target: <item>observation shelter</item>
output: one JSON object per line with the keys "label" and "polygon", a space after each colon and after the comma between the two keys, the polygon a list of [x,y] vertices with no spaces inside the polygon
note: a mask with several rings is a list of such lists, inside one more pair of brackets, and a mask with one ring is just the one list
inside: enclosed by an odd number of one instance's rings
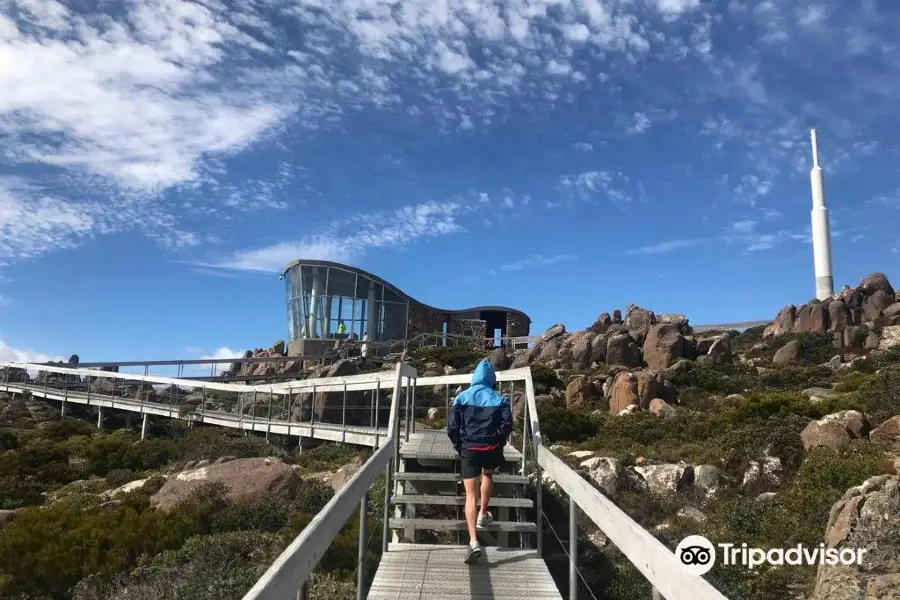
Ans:
{"label": "observation shelter", "polygon": [[335,345],[335,340],[348,339],[362,340],[366,335],[369,342],[389,342],[411,339],[421,334],[432,333],[446,336],[461,336],[494,340],[494,346],[502,345],[504,338],[529,336],[531,320],[523,311],[501,306],[481,306],[454,310],[437,308],[418,301],[380,277],[357,268],[335,262],[316,260],[298,260],[286,265],[282,274],[286,287],[289,345],[290,355],[319,355]]}

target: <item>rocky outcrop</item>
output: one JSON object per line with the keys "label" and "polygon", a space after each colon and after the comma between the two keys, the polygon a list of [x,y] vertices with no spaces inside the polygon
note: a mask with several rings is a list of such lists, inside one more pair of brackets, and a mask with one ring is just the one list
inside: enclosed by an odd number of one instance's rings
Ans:
{"label": "rocky outcrop", "polygon": [[865,438],[871,428],[867,418],[863,413],[855,410],[846,410],[826,416],[818,421],[811,421],[801,433],[801,439],[804,445],[804,449],[808,451],[816,447],[825,447],[839,452],[846,450],[852,440]]}
{"label": "rocky outcrop", "polygon": [[671,399],[672,395],[666,385],[662,374],[654,370],[644,370],[633,372],[621,372],[616,374],[608,388],[608,393],[610,400],[609,413],[615,415],[620,414],[622,410],[630,406],[635,406],[641,409],[648,409],[652,400],[657,398],[664,399]]}
{"label": "rocky outcrop", "polygon": [[683,464],[662,464],[633,467],[635,471],[643,478],[649,493],[659,496],[670,496],[694,484],[694,466]]}
{"label": "rocky outcrop", "polygon": [[791,340],[776,351],[773,359],[773,363],[778,364],[788,364],[797,361],[800,355],[800,344],[798,340]]}
{"label": "rocky outcrop", "polygon": [[229,502],[237,504],[249,504],[285,490],[298,483],[299,479],[292,467],[277,459],[269,458],[246,458],[192,469],[170,476],[161,489],[150,498],[151,504],[163,510],[170,510],[203,484],[210,483],[221,483],[227,487]]}
{"label": "rocky outcrop", "polygon": [[670,366],[679,359],[687,357],[687,347],[684,337],[679,331],[676,325],[669,323],[660,323],[650,327],[643,345],[643,359],[650,368],[662,370]]}
{"label": "rocky outcrop", "polygon": [[847,287],[825,301],[813,300],[800,306],[788,305],[782,308],[774,320],[764,331],[763,338],[790,333],[823,333],[830,332],[835,334],[835,345],[851,348],[876,348],[879,344],[879,332],[883,327],[900,325],[900,306],[893,287],[883,273],[873,273],[862,279],[859,285],[854,289]]}
{"label": "rocky outcrop", "polygon": [[606,353],[606,361],[608,365],[632,368],[641,366],[643,362],[640,349],[636,341],[628,332],[622,331],[617,331],[608,337]]}
{"label": "rocky outcrop", "polygon": [[900,416],[894,416],[883,423],[871,432],[869,436],[870,441],[874,444],[888,448],[896,451],[900,451]]}
{"label": "rocky outcrop", "polygon": [[594,409],[598,407],[598,403],[602,396],[602,389],[599,389],[596,383],[586,376],[580,375],[572,379],[567,386],[565,393],[566,409]]}
{"label": "rocky outcrop", "polygon": [[900,477],[893,475],[879,475],[868,480],[861,485],[849,489],[831,509],[825,533],[825,544],[828,549],[866,549],[861,564],[845,565],[819,565],[817,573],[815,587],[809,600],[892,600],[900,597],[900,538],[895,534],[900,528]]}

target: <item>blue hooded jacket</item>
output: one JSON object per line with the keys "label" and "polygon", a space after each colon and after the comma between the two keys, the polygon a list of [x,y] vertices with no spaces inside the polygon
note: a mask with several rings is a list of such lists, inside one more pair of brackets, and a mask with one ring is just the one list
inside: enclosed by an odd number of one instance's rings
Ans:
{"label": "blue hooded jacket", "polygon": [[482,360],[478,365],[472,377],[471,386],[456,397],[450,411],[447,429],[447,433],[457,453],[466,448],[497,444],[504,445],[510,435],[512,426],[512,416],[510,406],[506,398],[492,388],[496,383],[496,375],[492,366],[487,360]]}

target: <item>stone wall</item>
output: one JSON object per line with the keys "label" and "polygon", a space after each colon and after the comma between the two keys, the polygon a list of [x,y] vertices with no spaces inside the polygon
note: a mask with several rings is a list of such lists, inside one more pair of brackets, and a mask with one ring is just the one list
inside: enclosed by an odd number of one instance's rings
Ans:
{"label": "stone wall", "polygon": [[530,319],[523,313],[513,311],[507,312],[506,337],[517,337],[530,335]]}
{"label": "stone wall", "polygon": [[466,335],[467,333],[477,338],[484,339],[486,336],[486,321],[478,319],[461,319],[453,317],[448,327],[449,333],[460,335]]}
{"label": "stone wall", "polygon": [[423,305],[414,301],[409,301],[408,317],[409,323],[407,337],[408,339],[412,338],[421,333],[427,332],[432,333],[441,331],[443,322],[443,314],[429,309]]}

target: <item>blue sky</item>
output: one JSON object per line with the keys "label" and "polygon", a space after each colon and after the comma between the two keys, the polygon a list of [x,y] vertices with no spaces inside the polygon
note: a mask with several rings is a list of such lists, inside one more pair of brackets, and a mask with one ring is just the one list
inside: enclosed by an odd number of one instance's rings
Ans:
{"label": "blue sky", "polygon": [[661,312],[682,311],[695,323],[771,318],[784,303],[807,301],[814,293],[809,231],[809,127],[818,128],[832,223],[836,285],[855,284],[867,273],[880,270],[899,280],[900,167],[900,6],[888,0],[815,1],[597,0],[258,0],[230,4],[155,0],[92,3],[37,0],[0,1],[0,358],[80,355],[85,360],[226,356],[287,335],[280,267],[297,258],[332,259],[374,271],[426,303],[450,308],[484,304],[519,306],[532,316],[536,333],[557,321],[582,329],[600,313],[635,302]]}

